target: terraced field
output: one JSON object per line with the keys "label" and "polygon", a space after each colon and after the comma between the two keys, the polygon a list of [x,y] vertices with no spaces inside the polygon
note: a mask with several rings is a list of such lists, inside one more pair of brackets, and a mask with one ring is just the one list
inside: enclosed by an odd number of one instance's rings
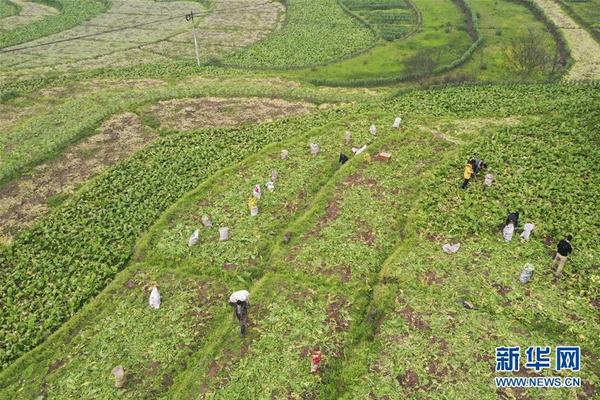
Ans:
{"label": "terraced field", "polygon": [[[72,28],[105,11],[110,3],[104,0],[57,0],[42,3],[26,0],[9,1],[18,8],[16,15],[3,19],[0,23],[0,49],[4,50],[10,46],[17,45],[40,38]],[[6,58],[4,53],[2,58]]]}
{"label": "terraced field", "polygon": [[[476,335],[523,344],[540,336],[529,336],[511,324],[527,326],[543,317],[544,342],[575,341],[582,346],[590,369],[582,374],[588,392],[597,388],[597,337],[586,333],[599,330],[592,318],[597,273],[592,264],[600,253],[595,222],[598,201],[590,201],[598,174],[591,170],[585,183],[567,176],[586,174],[585,170],[568,171],[566,165],[586,165],[574,159],[563,160],[560,141],[566,131],[579,133],[567,145],[582,157],[597,156],[584,128],[597,122],[591,111],[600,101],[591,86],[537,86],[476,87],[412,93],[387,102],[341,109],[303,118],[218,134],[222,139],[252,135],[255,154],[206,178],[191,179],[199,186],[164,214],[137,246],[132,264],[96,299],[42,345],[6,369],[0,377],[4,397],[27,398],[38,393],[57,398],[88,397],[110,398],[117,394],[107,371],[121,362],[129,372],[128,397],[223,398],[266,395],[276,397],[365,398],[372,395],[400,398],[440,392],[452,397],[468,385],[481,399],[494,395],[489,360],[494,351]],[[37,228],[37,234],[23,235],[2,257],[18,272],[17,258],[49,241],[36,236],[52,226],[61,227],[61,214],[72,220],[75,204],[81,212],[85,197],[111,189],[122,192],[124,202],[144,186],[152,189],[164,205],[178,199],[170,182],[167,198],[139,174],[173,148],[168,158],[182,180],[184,168],[173,165],[175,153],[190,162],[182,143],[197,152],[204,135],[198,132],[168,137],[107,174]],[[128,239],[107,253],[90,258],[92,269],[78,269],[79,284],[71,289],[47,292],[73,310],[128,262]],[[555,284],[547,276],[548,237],[556,237],[563,231],[574,232],[585,252],[576,255],[564,281]],[[475,185],[466,193],[457,190],[462,159],[473,152],[486,155],[499,182],[490,192]],[[514,245],[509,258],[496,227],[510,207],[523,207],[524,216],[537,225],[534,241]],[[235,329],[227,307],[218,305],[226,290],[249,287],[253,297],[249,337],[234,340]],[[370,161],[359,155],[342,167],[336,162],[346,130],[353,132],[353,145],[370,142],[370,155],[384,149],[392,154],[392,162]],[[279,171],[275,192],[262,195],[259,217],[249,218],[246,202],[251,187],[268,179],[273,169]],[[308,352],[319,346],[327,356],[322,376],[308,374]],[[151,283],[159,284],[165,305],[156,313],[144,306]],[[211,216],[214,228],[201,230],[199,246],[188,248],[187,239],[205,214]],[[538,265],[533,283],[523,289],[516,279],[525,260]],[[562,192],[536,165],[542,162],[554,166],[553,174],[569,184]],[[455,256],[443,255],[440,245],[446,240],[459,240],[464,248]],[[544,208],[544,200],[524,205],[531,192],[548,193],[554,200],[551,208]],[[551,114],[556,107],[577,118],[562,128]],[[24,324],[19,328],[18,348],[36,336],[25,333],[38,324]],[[472,373],[442,379],[475,357]],[[426,348],[440,344],[447,364],[432,359]],[[470,342],[443,325],[443,321],[469,329]],[[402,349],[420,349],[409,369],[403,362]],[[41,268],[49,287],[66,288],[65,283]],[[216,228],[225,225],[230,228],[231,240],[219,242]],[[388,128],[395,115],[404,115],[405,125],[401,131]],[[108,210],[95,203],[93,213],[107,222]],[[320,143],[322,152],[315,157],[307,151],[309,142]],[[464,297],[477,305],[471,312],[455,303]],[[571,302],[563,303],[547,285],[555,285]],[[24,290],[18,308],[39,298],[40,292],[26,299]],[[581,205],[569,219],[561,218],[574,202]],[[134,210],[129,206],[117,215],[131,220]],[[99,256],[106,259],[104,278],[99,276]],[[371,122],[380,127],[376,139],[367,130]],[[538,140],[551,129],[553,139],[546,145]],[[290,161],[278,159],[282,148],[289,149]],[[71,258],[88,247],[71,245]],[[143,209],[149,210],[149,194],[141,194]],[[279,142],[260,150],[255,146],[275,139]],[[55,246],[67,238],[50,233]],[[235,154],[242,154],[243,145],[233,143]],[[28,309],[32,319],[44,308]],[[548,398],[561,398],[565,392],[555,391]],[[285,233],[292,239],[288,244],[280,242]],[[486,273],[472,266],[478,259]],[[87,226],[110,225],[87,220]],[[536,157],[522,165],[523,156]],[[92,237],[106,237],[96,229]],[[115,186],[118,175],[125,186]],[[522,150],[508,154],[513,145]]]}
{"label": "terraced field", "polygon": [[[113,1],[107,11],[71,29],[17,46],[3,48],[0,69],[47,71],[57,68],[71,70],[163,62],[175,59],[196,60],[192,29],[197,28],[203,63],[208,59],[250,44],[261,39],[279,24],[282,12],[280,3],[269,1],[246,0],[234,2],[221,0],[208,7],[194,1],[181,1],[159,2],[147,0]],[[192,12],[196,15],[194,21],[187,21],[185,16]]]}
{"label": "terraced field", "polygon": [[[600,183],[600,94],[591,26],[596,22],[588,4],[577,4],[582,15],[547,0],[164,0],[0,0],[0,399],[329,399],[588,400],[600,397]],[[528,346],[580,346],[581,368],[575,371],[532,370],[524,361]],[[541,389],[498,386],[497,377],[581,379],[579,386]],[[249,326],[243,336],[227,301],[233,290],[250,291]],[[508,212],[519,210],[521,223],[535,224],[531,239],[504,241],[501,232]],[[520,346],[522,360],[513,374],[497,371],[496,347]],[[558,241],[571,233],[573,248],[561,277],[554,276],[552,263]],[[461,191],[466,160],[483,158],[489,166]],[[527,72],[514,66],[519,49],[526,49],[537,64]],[[311,354],[318,349],[324,356],[318,372],[311,372]],[[148,306],[153,286],[161,292],[160,308]],[[263,188],[254,216],[252,192],[257,184]],[[532,264],[534,274],[523,284],[521,271]],[[447,255],[442,246],[459,243],[458,251]],[[118,366],[124,368],[124,382],[114,377]],[[192,29],[199,47],[197,66]]]}
{"label": "terraced field", "polygon": [[10,0],[12,1],[3,0],[0,4],[0,36],[6,32],[39,20],[47,16],[50,16],[58,14],[58,10],[52,7],[42,4],[17,0]]}

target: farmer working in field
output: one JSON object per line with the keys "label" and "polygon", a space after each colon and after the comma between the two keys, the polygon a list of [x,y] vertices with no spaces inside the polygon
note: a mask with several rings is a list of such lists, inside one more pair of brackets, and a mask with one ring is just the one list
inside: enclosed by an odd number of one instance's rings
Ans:
{"label": "farmer working in field", "polygon": [[245,335],[247,326],[247,312],[249,305],[249,292],[245,290],[235,291],[229,298],[229,303],[234,309],[234,315],[238,320],[240,324],[240,335],[243,336]]}
{"label": "farmer working in field", "polygon": [[474,175],[474,167],[475,161],[476,160],[472,159],[465,164],[464,175],[464,181],[461,187],[461,189],[466,189],[472,176]]}
{"label": "farmer working in field", "polygon": [[519,213],[518,211],[514,211],[516,212],[509,213],[506,220],[505,225],[503,229],[503,234],[504,240],[508,242],[511,241],[516,227],[518,226]]}
{"label": "farmer working in field", "polygon": [[568,234],[565,239],[561,240],[558,244],[557,248],[557,252],[554,260],[553,267],[557,266],[555,273],[556,277],[560,277],[563,268],[567,260],[567,256],[572,252],[572,248],[571,244],[572,236]]}
{"label": "farmer working in field", "polygon": [[507,225],[511,223],[513,224],[515,228],[518,226],[519,215],[519,211],[514,211],[516,212],[509,213],[506,220],[505,225]]}
{"label": "farmer working in field", "polygon": [[487,164],[482,160],[476,159],[474,159],[473,168],[473,175],[476,176],[482,170],[487,168]]}

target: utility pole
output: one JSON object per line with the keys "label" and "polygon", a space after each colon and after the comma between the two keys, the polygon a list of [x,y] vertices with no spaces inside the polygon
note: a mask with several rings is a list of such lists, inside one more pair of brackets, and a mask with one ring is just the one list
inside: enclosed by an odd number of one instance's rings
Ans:
{"label": "utility pole", "polygon": [[[198,44],[196,30],[196,28],[197,27],[193,26],[192,33],[194,41],[195,50],[197,65],[200,66],[200,57]],[[194,19],[194,14],[192,10],[190,13],[186,15],[186,21],[191,21],[193,25]]]}

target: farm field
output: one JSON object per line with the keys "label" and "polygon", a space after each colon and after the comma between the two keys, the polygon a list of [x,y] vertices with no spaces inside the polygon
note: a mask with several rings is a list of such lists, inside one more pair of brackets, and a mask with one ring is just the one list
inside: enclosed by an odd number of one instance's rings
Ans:
{"label": "farm field", "polygon": [[32,3],[16,0],[18,1],[10,0],[12,1],[4,0],[0,3],[0,32],[5,32],[19,27],[26,24],[40,19],[44,17],[57,14],[58,12],[55,8],[41,4]]}
{"label": "farm field", "polygon": [[18,13],[11,17],[0,20],[0,48],[17,45],[47,36],[73,27],[107,10],[108,2],[101,0],[60,0],[45,2],[36,2],[24,0],[10,0],[12,5],[18,7]]}
{"label": "farm field", "polygon": [[560,0],[561,5],[575,18],[583,23],[583,25],[590,29],[597,40],[600,39],[600,2],[597,0],[582,1],[568,0]]}
{"label": "farm field", "polygon": [[[587,400],[600,398],[600,75],[593,3],[558,0],[111,0],[0,0],[0,399],[330,399]],[[250,292],[245,329],[241,331],[229,295],[243,289]],[[572,251],[561,275],[555,275],[554,257],[571,234]],[[505,241],[507,213],[520,212],[514,239]],[[467,180],[471,158],[484,160],[487,168]],[[559,346],[569,346],[579,357],[558,359]],[[503,359],[501,348],[518,348],[520,359]],[[534,224],[530,239],[519,237],[528,224]],[[544,364],[543,348],[549,346],[552,363]]]}
{"label": "farm field", "polygon": [[555,3],[547,0],[536,0],[537,3],[545,9],[548,16],[560,29],[569,45],[574,64],[567,74],[567,79],[582,80],[588,79],[592,80],[597,76],[600,71],[600,43],[587,31],[579,26],[576,22]]}

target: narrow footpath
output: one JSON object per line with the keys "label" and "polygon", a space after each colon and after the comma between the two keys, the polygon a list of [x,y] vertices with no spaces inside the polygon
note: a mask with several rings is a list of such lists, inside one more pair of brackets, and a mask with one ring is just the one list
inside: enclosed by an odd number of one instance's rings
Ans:
{"label": "narrow footpath", "polygon": [[590,33],[577,24],[570,16],[566,14],[558,4],[552,0],[535,0],[539,6],[543,8],[552,21],[558,26],[563,33],[571,50],[571,55],[574,61],[573,65],[565,77],[566,80],[583,80],[600,79],[600,44],[594,40]]}

